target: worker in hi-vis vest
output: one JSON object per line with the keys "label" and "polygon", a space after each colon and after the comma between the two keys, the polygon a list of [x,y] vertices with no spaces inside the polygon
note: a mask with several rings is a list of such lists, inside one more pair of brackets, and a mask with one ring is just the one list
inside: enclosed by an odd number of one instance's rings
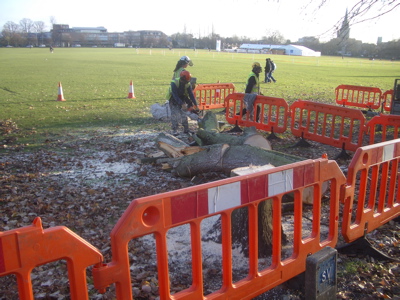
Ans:
{"label": "worker in hi-vis vest", "polygon": [[245,93],[252,94],[257,94],[257,95],[261,94],[260,91],[260,83],[259,76],[262,71],[262,68],[260,64],[261,63],[255,62],[252,65],[252,70],[248,77],[246,85]]}
{"label": "worker in hi-vis vest", "polygon": [[[242,117],[244,117],[247,112],[251,112],[249,118],[254,119],[253,104],[256,99],[257,95],[262,95],[260,88],[260,81],[259,76],[262,71],[262,68],[259,62],[254,62],[252,65],[252,70],[248,77],[245,90],[245,95],[243,100],[244,104],[244,107],[242,111]],[[257,106],[256,117],[256,121],[259,121],[260,112],[260,108],[261,107]]]}
{"label": "worker in hi-vis vest", "polygon": [[189,128],[187,111],[198,111],[197,102],[190,84],[191,76],[190,72],[185,70],[180,73],[180,77],[175,79],[171,81],[170,90],[169,101],[169,105],[171,112],[171,122],[173,134],[176,135],[178,134],[178,128],[181,123],[184,129],[184,133],[189,133]]}

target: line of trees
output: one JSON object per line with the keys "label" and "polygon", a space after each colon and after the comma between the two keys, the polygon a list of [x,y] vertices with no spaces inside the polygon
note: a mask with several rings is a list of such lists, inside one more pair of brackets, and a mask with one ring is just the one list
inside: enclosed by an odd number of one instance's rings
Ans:
{"label": "line of trees", "polygon": [[46,25],[43,21],[33,21],[27,18],[23,18],[18,24],[14,22],[10,21],[6,22],[3,26],[1,33],[0,45],[3,46],[12,45],[19,46],[36,45],[45,43],[48,44],[52,41],[49,41],[49,35],[45,35]]}
{"label": "line of trees", "polygon": [[[362,43],[362,41],[351,38],[344,40],[340,38],[334,38],[327,42],[321,43],[317,38],[313,37],[304,37],[298,41],[300,42],[293,43],[295,44],[304,46],[312,49],[316,51],[320,51],[322,55],[328,55],[332,56],[337,55],[342,55],[358,57],[378,58],[382,59],[399,60],[400,58],[400,39],[394,40],[389,42],[374,44],[366,43]],[[343,43],[346,43],[346,53],[342,53]]]}
{"label": "line of trees", "polygon": [[[299,45],[307,47],[315,51],[320,51],[322,55],[332,55],[330,56],[341,55],[359,57],[378,58],[396,60],[400,59],[400,39],[395,40],[388,42],[375,44],[363,43],[362,41],[350,38],[346,40],[339,38],[334,38],[327,42],[320,42],[318,38],[313,36],[303,37],[295,42],[285,39],[278,31],[270,33],[258,40],[256,40],[246,37],[240,37],[236,36],[225,38],[217,34],[213,33],[208,36],[200,38],[194,38],[192,34],[178,33],[171,35],[172,46],[175,47],[206,49],[215,49],[216,41],[221,39],[222,49],[229,49],[237,47],[244,43],[257,44],[286,45],[290,44],[295,45]],[[346,53],[342,53],[343,43],[346,43]]]}
{"label": "line of trees", "polygon": [[[352,38],[345,41],[338,38],[333,39],[327,42],[320,42],[318,38],[314,37],[304,37],[295,42],[286,39],[277,31],[269,33],[258,41],[244,36],[222,37],[218,34],[213,32],[207,36],[197,38],[189,33],[176,33],[167,38],[161,39],[157,39],[151,42],[151,47],[164,47],[206,49],[215,49],[217,39],[221,41],[222,49],[230,49],[239,46],[244,43],[267,44],[279,45],[288,44],[301,45],[307,47],[316,51],[320,51],[322,55],[346,55],[350,56],[389,59],[400,59],[400,39],[378,44],[368,44]],[[0,46],[7,46],[7,45],[24,47],[31,45],[54,45],[58,37],[53,36],[51,32],[46,31],[46,24],[42,21],[33,21],[27,18],[23,18],[18,24],[10,21],[3,25],[0,40]],[[142,39],[143,44],[133,46],[148,47],[148,41],[146,42]],[[341,53],[344,41],[346,44],[346,53]],[[119,39],[128,39],[129,34],[119,36]],[[81,45],[85,46],[86,38],[82,38]],[[123,42],[130,46],[129,40]]]}

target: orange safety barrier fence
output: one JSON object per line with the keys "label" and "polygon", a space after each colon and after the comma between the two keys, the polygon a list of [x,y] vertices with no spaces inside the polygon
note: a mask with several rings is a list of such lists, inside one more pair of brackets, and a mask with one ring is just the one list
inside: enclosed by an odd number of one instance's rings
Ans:
{"label": "orange safety barrier fence", "polygon": [[[0,233],[0,277],[15,274],[17,279],[20,299],[34,299],[30,275],[34,267],[62,259],[67,260],[71,299],[88,299],[86,269],[93,265],[94,286],[101,291],[115,283],[117,299],[132,299],[132,285],[130,271],[133,267],[128,250],[128,241],[150,234],[155,235],[160,299],[250,299],[292,278],[305,270],[305,262],[308,255],[317,252],[326,246],[335,247],[338,237],[339,201],[343,202],[342,234],[347,242],[352,242],[400,215],[399,167],[400,155],[400,139],[358,148],[350,164],[346,179],[335,161],[325,159],[307,160],[248,175],[240,176],[180,190],[137,199],[132,202],[111,233],[112,261],[106,265],[100,252],[94,247],[65,227],[55,227],[43,230],[40,218],[36,218],[32,225]],[[271,201],[273,209],[272,216],[272,228],[282,228],[282,198],[291,193],[294,201],[293,224],[293,253],[288,257],[282,257],[282,230],[272,230],[273,246],[270,266],[260,270],[258,248],[259,208],[263,202]],[[203,286],[201,231],[202,222],[206,217],[221,216],[222,248],[222,276],[223,284],[220,289],[205,296]],[[190,287],[175,293],[170,292],[169,256],[167,242],[167,231],[183,224],[190,225],[190,244],[192,256],[192,283]],[[248,215],[249,255],[247,276],[237,282],[233,281],[232,255],[232,217],[234,210],[247,207]],[[313,197],[312,232],[305,237],[303,230],[302,205],[306,192],[311,188]],[[329,190],[329,216],[322,216],[321,197],[325,190]],[[328,233],[323,236],[320,222],[328,223]],[[329,181],[329,189],[323,187]]]}
{"label": "orange safety barrier fence", "polygon": [[340,85],[335,89],[336,99],[336,103],[343,106],[352,106],[361,108],[372,109],[379,109],[381,105],[382,92],[379,88],[358,86],[348,85]]}
{"label": "orange safety barrier fence", "polygon": [[400,215],[399,165],[400,155],[400,139],[367,146],[359,148],[355,154],[349,166],[346,185],[342,189],[342,194],[341,198],[344,203],[342,227],[342,234],[347,242],[352,242]]}
{"label": "orange safety barrier fence", "polygon": [[[282,283],[305,271],[307,255],[318,251],[327,246],[335,247],[338,237],[338,223],[340,186],[345,183],[345,178],[336,162],[322,158],[315,160],[307,160],[248,175],[239,176],[179,190],[137,199],[132,202],[112,231],[111,236],[112,262],[93,268],[94,287],[102,291],[110,285],[114,283],[118,299],[132,299],[132,286],[130,270],[135,268],[135,262],[130,260],[128,244],[131,240],[148,235],[154,235],[157,261],[158,283],[160,299],[249,299]],[[258,266],[258,207],[264,201],[269,201],[273,209],[272,218],[273,228],[282,228],[282,196],[292,192],[294,198],[293,229],[293,254],[286,258],[282,258],[282,230],[272,230],[272,260],[270,266],[260,270]],[[222,240],[222,287],[216,291],[204,296],[203,258],[201,235],[202,220],[211,216],[220,216]],[[168,231],[182,225],[190,225],[189,241],[191,249],[191,259],[185,269],[191,269],[191,286],[180,291],[170,289],[171,280],[169,270],[169,256],[167,238]],[[248,220],[249,252],[247,276],[237,282],[233,281],[232,252],[232,215],[233,211],[243,207],[247,209]],[[312,214],[312,232],[305,237],[303,230],[302,207],[303,192],[311,188],[314,199]],[[320,222],[321,216],[321,199],[324,182],[330,182],[330,207],[328,215],[324,220],[327,224],[328,235],[322,237]]]}
{"label": "orange safety barrier fence", "polygon": [[[253,103],[252,112],[248,113],[243,114],[243,109],[245,108],[244,99],[246,94],[242,93],[234,93],[225,98],[226,116],[227,123],[236,124],[240,126],[251,127],[253,126],[257,129],[277,133],[282,133],[286,131],[289,113],[289,107],[287,103],[284,99],[259,95],[257,95]],[[249,112],[248,108],[245,109]]]}
{"label": "orange safety barrier fence", "polygon": [[397,139],[399,137],[400,121],[400,115],[381,114],[373,117],[366,125],[369,136],[369,144],[371,145],[376,143],[375,138],[377,131],[382,132],[378,142],[383,142],[389,140]]}
{"label": "orange safety barrier fence", "polygon": [[65,227],[54,227],[43,230],[40,218],[36,218],[32,225],[4,232],[0,232],[0,277],[15,274],[17,279],[19,294],[20,299],[29,300],[34,300],[32,288],[31,273],[34,268],[41,265],[55,261],[64,259],[67,261],[71,300],[89,299],[86,278],[86,268],[92,265],[98,264],[103,261],[103,256],[97,249]]}
{"label": "orange safety barrier fence", "polygon": [[393,97],[393,89],[385,91],[382,95],[382,109],[385,111],[390,112],[391,110],[392,101]]}
{"label": "orange safety barrier fence", "polygon": [[198,84],[194,90],[194,94],[197,100],[199,109],[202,110],[206,110],[220,108],[224,108],[224,99],[230,94],[235,92],[235,87],[233,83],[217,83],[213,84]]}
{"label": "orange safety barrier fence", "polygon": [[363,114],[360,110],[309,101],[297,100],[290,106],[291,114],[291,130],[293,135],[325,144],[351,151],[356,151],[362,144],[365,131],[365,124],[366,120]]}

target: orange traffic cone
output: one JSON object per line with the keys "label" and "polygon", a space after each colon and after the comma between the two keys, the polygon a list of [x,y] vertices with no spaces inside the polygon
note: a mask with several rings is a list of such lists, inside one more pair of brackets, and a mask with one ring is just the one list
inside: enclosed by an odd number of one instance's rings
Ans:
{"label": "orange traffic cone", "polygon": [[66,101],[66,99],[64,99],[62,87],[61,82],[59,82],[58,87],[58,96],[57,101]]}
{"label": "orange traffic cone", "polygon": [[134,92],[134,90],[132,80],[130,82],[129,93],[127,98],[130,99],[135,99]]}

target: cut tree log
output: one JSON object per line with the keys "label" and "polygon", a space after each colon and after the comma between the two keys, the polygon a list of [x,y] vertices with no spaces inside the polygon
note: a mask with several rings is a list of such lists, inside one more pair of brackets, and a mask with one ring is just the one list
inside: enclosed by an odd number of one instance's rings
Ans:
{"label": "cut tree log", "polygon": [[198,152],[191,155],[180,157],[182,158],[173,163],[173,173],[181,177],[190,177],[207,172],[222,172],[228,174],[235,168],[244,167],[251,165],[256,166],[260,166],[273,163],[275,167],[305,160],[302,158],[286,154],[271,150],[267,150],[260,148],[247,145],[231,146],[227,144],[216,144],[214,145],[202,147],[203,151]]}
{"label": "cut tree log", "polygon": [[225,133],[220,133],[214,130],[212,131],[207,131],[203,129],[199,129],[196,133],[195,140],[199,145],[228,144],[232,146],[233,145],[249,145],[269,150],[273,149],[272,148],[270,142],[256,131],[254,127],[245,128],[242,135],[233,135]]}
{"label": "cut tree log", "polygon": [[158,149],[165,153],[168,157],[175,158],[180,157],[198,152],[204,150],[202,147],[190,146],[184,142],[170,134],[161,133],[156,137],[156,142]]}
{"label": "cut tree log", "polygon": [[199,128],[194,138],[198,145],[226,144],[233,145],[241,145],[246,144],[270,150],[272,149],[269,141],[257,132],[256,128],[252,127],[244,128],[243,134],[239,135],[234,135],[220,132],[220,125],[215,114],[211,111],[207,111],[204,117],[198,122]]}
{"label": "cut tree log", "polygon": [[245,129],[242,135],[232,135],[219,132],[217,122],[214,114],[208,112],[202,121],[202,125],[211,131],[200,128],[196,134],[195,138],[200,146],[191,146],[175,137],[169,134],[161,133],[156,139],[157,147],[171,159],[170,161],[163,159],[163,169],[169,163],[174,174],[181,177],[192,177],[203,173],[212,172],[221,172],[229,174],[231,170],[239,167],[256,166],[261,166],[272,162],[274,166],[279,166],[305,160],[302,158],[293,156],[278,152],[272,150],[269,141],[259,134],[254,127]]}
{"label": "cut tree log", "polygon": [[192,177],[199,174],[211,172],[223,172],[224,168],[222,164],[224,160],[223,157],[227,149],[231,147],[227,144],[217,144],[215,145],[207,146],[205,151],[201,151],[194,154],[182,157],[179,161],[175,161],[172,166],[173,170],[172,169],[172,173],[180,177]]}
{"label": "cut tree log", "polygon": [[219,132],[220,130],[220,126],[216,116],[212,111],[207,111],[202,119],[198,120],[198,124],[199,128],[203,129],[207,131],[212,131]]}
{"label": "cut tree log", "polygon": [[[158,148],[164,152],[169,158],[168,162],[163,158],[163,168],[166,168],[166,162],[170,165],[174,174],[181,177],[192,177],[201,173],[216,172],[223,172],[228,175],[232,170],[240,167],[259,166],[264,166],[268,164],[273,164],[273,166],[280,166],[305,160],[302,158],[286,154],[279,152],[273,151],[269,142],[253,128],[246,128],[241,136],[220,133],[217,120],[213,114],[209,113],[199,123],[200,128],[196,134],[195,140],[200,146],[192,147],[172,136],[167,134],[161,134],[157,139]],[[271,255],[272,243],[272,199],[261,202],[258,206],[258,226],[259,230],[258,234],[259,256],[264,257]],[[240,245],[242,251],[247,255],[248,253],[248,210],[246,206],[235,210],[232,215],[232,240],[236,245]],[[285,235],[282,230],[282,243],[285,243]],[[216,238],[221,238],[219,234]]]}
{"label": "cut tree log", "polygon": [[234,168],[236,169],[231,170],[230,177],[245,175],[253,174],[258,172],[275,168],[275,166],[271,164],[265,164],[267,165],[259,166],[253,166]]}

